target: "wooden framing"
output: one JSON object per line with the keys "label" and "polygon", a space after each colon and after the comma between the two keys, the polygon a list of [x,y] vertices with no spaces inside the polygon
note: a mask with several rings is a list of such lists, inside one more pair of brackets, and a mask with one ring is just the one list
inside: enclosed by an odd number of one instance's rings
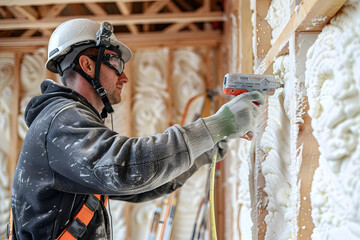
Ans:
{"label": "wooden framing", "polygon": [[[262,60],[262,56],[258,56],[256,60],[260,62],[255,71],[255,73],[260,74],[266,73],[271,65],[275,58],[282,54],[284,50],[288,45],[289,38],[296,32],[307,31],[319,31],[324,27],[343,5],[347,0],[302,0],[299,5],[295,7],[294,11],[291,16],[290,19],[276,40],[273,45],[267,52],[266,56]],[[261,32],[262,28],[258,30]],[[264,46],[261,45],[260,48]]]}
{"label": "wooden framing", "polygon": [[[121,2],[116,2],[116,4],[120,11],[124,16],[128,16],[130,15],[130,11],[128,7],[125,3]],[[131,33],[136,34],[139,32],[137,26],[134,24],[127,24],[127,26],[131,32]]]}
{"label": "wooden framing", "polygon": [[72,16],[54,17],[31,21],[26,20],[17,18],[12,20],[6,19],[0,20],[0,30],[28,29],[47,28],[55,28],[65,21],[75,18],[86,18],[97,22],[101,22],[106,20],[114,25],[139,24],[145,24],[178,23],[200,22],[209,21],[224,21],[223,13],[219,11],[215,12],[200,12],[196,13],[190,12],[173,13],[151,14],[134,14],[126,16],[120,15],[109,15],[104,18],[104,16],[96,16],[92,15],[82,16]]}
{"label": "wooden framing", "polygon": [[240,29],[239,38],[239,44],[240,58],[239,62],[240,64],[239,69],[241,73],[249,73],[247,74],[253,73],[253,68],[252,45],[252,36],[253,28],[251,24],[251,18],[252,12],[250,8],[250,0],[242,0],[239,4],[239,25]]}
{"label": "wooden framing", "polygon": [[[310,194],[313,175],[318,165],[319,152],[317,142],[312,134],[311,120],[307,113],[309,107],[306,96],[301,95],[304,90],[305,55],[308,49],[316,39],[317,32],[321,30],[339,10],[345,2],[345,0],[332,0],[328,1],[320,0],[308,0],[296,1],[294,5],[290,6],[292,13],[290,18],[280,34],[275,40],[274,44],[270,47],[270,32],[264,32],[264,11],[267,12],[265,4],[258,8],[258,5],[265,2],[257,0],[256,13],[257,18],[256,23],[257,28],[256,33],[261,33],[266,35],[256,35],[256,48],[254,53],[255,71],[256,74],[272,74],[272,63],[277,57],[286,53],[290,53],[290,58],[294,67],[290,84],[296,87],[291,98],[292,104],[297,110],[290,120],[292,125],[297,124],[299,128],[297,136],[292,136],[291,145],[292,151],[296,150],[297,154],[301,154],[302,161],[298,173],[297,180],[300,185],[299,191],[300,199],[299,213],[292,230],[293,237],[297,237],[297,239],[310,239],[314,227],[311,216]],[[257,131],[254,150],[255,154],[251,176],[254,176],[253,180],[254,184],[252,189],[253,203],[253,214],[255,227],[253,233],[255,239],[265,239],[266,226],[264,219],[267,213],[265,202],[266,195],[263,189],[265,184],[261,170],[261,163],[265,157],[259,146],[258,138],[262,136],[265,126],[257,126]],[[308,35],[314,32],[313,36],[309,43],[304,44],[299,36]],[[266,122],[266,114],[262,114],[259,118],[259,122]],[[296,122],[298,117],[302,118],[303,122]],[[290,161],[297,161],[297,158]]]}
{"label": "wooden framing", "polygon": [[[125,74],[127,75],[128,79],[130,79],[126,85],[125,84],[126,94],[126,104],[125,109],[126,107],[126,113],[131,113],[132,111],[133,100],[134,82],[130,80],[132,79],[133,79],[133,72],[132,61],[128,61],[130,62],[126,63]],[[127,126],[125,134],[130,137],[134,136],[134,129],[132,128],[133,124],[133,115],[131,114],[127,114],[126,118],[126,122]]]}
{"label": "wooden framing", "polygon": [[[10,179],[13,179],[16,167],[18,155],[19,155],[19,146],[18,125],[18,121],[20,97],[20,81],[21,81],[20,77],[21,69],[20,70],[21,63],[22,53],[15,53],[14,70],[14,80],[11,87],[12,89],[12,94],[11,109],[12,109],[10,117],[10,153],[8,163],[8,171]],[[10,181],[9,187],[11,192],[12,185]]]}
{"label": "wooden framing", "polygon": [[85,18],[100,22],[108,21],[114,25],[115,29],[115,33],[122,41],[130,44],[134,47],[150,48],[151,46],[160,47],[172,45],[175,47],[180,44],[191,45],[198,43],[198,46],[207,46],[217,44],[222,37],[221,32],[215,28],[209,27],[211,23],[219,23],[225,20],[222,10],[218,7],[214,7],[213,0],[206,0],[199,7],[197,3],[191,6],[185,1],[175,0],[141,1],[144,3],[139,3],[135,0],[118,1],[102,0],[93,1],[73,0],[62,1],[60,5],[52,1],[47,1],[37,0],[29,5],[27,1],[18,0],[10,1],[6,1],[0,0],[0,13],[2,17],[0,20],[0,47],[39,46],[43,46],[47,45],[50,35],[55,28],[65,21],[76,18]]}
{"label": "wooden framing", "polygon": [[[30,5],[40,5],[57,4],[60,2],[56,0],[35,0],[31,1],[25,0],[10,0],[12,1],[6,0],[0,0],[0,5],[10,6],[19,5],[27,6]],[[61,1],[63,4],[78,3],[89,3],[98,2],[103,3],[110,2],[114,2],[114,0],[65,0]],[[155,1],[153,0],[116,0],[116,2],[138,2]],[[156,1],[167,1],[165,0],[155,0]]]}
{"label": "wooden framing", "polygon": [[173,118],[174,112],[174,107],[172,99],[172,96],[174,92],[173,89],[173,83],[172,79],[173,75],[173,58],[174,54],[173,53],[173,49],[169,49],[168,51],[167,68],[167,76],[166,74],[167,87],[166,91],[167,91],[169,95],[167,101],[166,99],[167,115],[167,127],[169,127],[173,125],[174,123],[174,116]]}
{"label": "wooden framing", "polygon": [[[161,33],[141,33],[136,35],[128,34],[116,34],[117,38],[131,48],[138,49],[144,49],[166,47],[171,47],[175,48],[191,46],[204,47],[208,46],[211,47],[216,46],[221,44],[223,38],[220,31],[211,31],[207,32],[192,33],[192,32],[175,33],[164,35]],[[30,38],[20,38],[16,39],[10,38],[0,38],[0,51],[18,51],[18,49],[33,49],[30,47],[37,46],[47,46],[49,39],[48,37],[34,37]]]}
{"label": "wooden framing", "polygon": [[[306,54],[308,50],[316,40],[319,32],[300,32],[293,35],[290,39],[289,45],[290,59],[295,67],[292,80],[298,92],[293,92],[293,100],[297,110],[294,114],[292,121],[293,123],[298,125],[298,133],[296,137],[296,142],[292,143],[297,151],[296,159],[292,160],[296,162],[297,159],[301,159],[301,163],[299,163],[299,170],[297,178],[297,183],[300,185],[299,190],[299,210],[297,222],[297,226],[294,226],[294,230],[293,235],[297,235],[297,239],[311,239],[311,236],[314,226],[311,215],[310,193],[312,184],[313,176],[318,165],[318,161],[320,153],[318,144],[312,133],[311,119],[308,114],[309,104],[306,97],[303,93],[305,92],[305,66]],[[301,117],[302,122],[297,122],[295,121]]]}
{"label": "wooden framing", "polygon": [[256,0],[255,13],[256,14],[255,23],[256,28],[254,32],[255,47],[254,48],[254,60],[255,68],[257,68],[261,62],[265,57],[267,53],[271,47],[270,43],[271,37],[271,28],[265,18],[268,12],[271,1],[272,0]]}

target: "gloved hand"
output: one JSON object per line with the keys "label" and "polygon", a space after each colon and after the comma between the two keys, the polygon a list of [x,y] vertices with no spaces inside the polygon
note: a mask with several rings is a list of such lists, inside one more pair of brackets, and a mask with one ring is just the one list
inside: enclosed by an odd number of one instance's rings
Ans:
{"label": "gloved hand", "polygon": [[236,97],[229,102],[225,104],[213,115],[203,119],[209,131],[214,143],[216,143],[223,139],[227,137],[231,139],[234,138],[238,138],[243,136],[247,133],[253,131],[255,120],[259,113],[258,107],[252,102],[256,102],[260,105],[264,104],[265,100],[263,96],[260,92],[250,92],[241,94]]}

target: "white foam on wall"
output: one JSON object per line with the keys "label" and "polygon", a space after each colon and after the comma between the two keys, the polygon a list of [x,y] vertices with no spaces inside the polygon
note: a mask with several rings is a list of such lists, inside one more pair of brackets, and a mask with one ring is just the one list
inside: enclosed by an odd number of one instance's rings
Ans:
{"label": "white foam on wall", "polygon": [[10,145],[10,123],[11,105],[12,95],[11,82],[13,81],[14,73],[13,69],[14,65],[14,54],[0,54],[0,130],[2,138],[2,141],[0,141],[0,203],[0,226],[4,226],[0,228],[0,239],[6,239],[6,229],[5,227],[8,222],[10,198],[10,194],[9,190],[10,182],[8,170],[9,153]]}
{"label": "white foam on wall", "polygon": [[283,29],[290,18],[290,1],[288,0],[272,0],[266,17],[265,18],[269,24],[272,29],[272,34],[271,45],[272,45],[280,34]]}
{"label": "white foam on wall", "polygon": [[28,128],[25,122],[24,115],[26,106],[31,99],[33,97],[40,94],[40,85],[42,81],[46,78],[46,73],[45,64],[47,59],[46,48],[41,48],[33,53],[29,54],[24,54],[21,65],[20,71],[21,89],[20,110],[18,118],[18,134],[22,140],[24,139]]}
{"label": "white foam on wall", "polygon": [[315,43],[308,52],[306,66],[306,85],[310,108],[309,113],[312,119],[311,123],[314,130],[314,135],[318,142],[320,152],[319,167],[316,171],[313,180],[311,194],[312,216],[315,227],[312,235],[312,239],[359,239],[360,233],[360,132],[360,47],[360,2],[356,0],[347,1],[345,6],[322,31]]}
{"label": "white foam on wall", "polygon": [[[264,190],[267,195],[267,205],[266,209],[268,213],[265,218],[267,227],[265,239],[287,239],[291,238],[292,232],[292,220],[293,216],[291,200],[290,198],[292,186],[291,156],[290,149],[290,120],[287,111],[289,102],[285,101],[284,89],[277,89],[274,95],[268,98],[268,116],[267,125],[261,139],[260,148],[264,151],[265,157],[264,161],[261,163],[262,173],[265,179],[265,185]],[[279,63],[274,63],[275,71],[285,84],[288,80],[286,78],[289,67],[288,55],[276,59]]]}
{"label": "white foam on wall", "polygon": [[[188,48],[184,49],[180,49],[173,52],[173,60],[172,85],[173,97],[172,101],[174,105],[174,114],[173,118],[175,122],[180,123],[183,114],[187,103],[191,98],[201,93],[205,93],[206,62],[204,56],[205,52],[196,51],[192,48]],[[195,114],[201,112],[201,108],[204,100],[204,98],[199,98],[193,101],[189,109],[185,123],[192,122]]]}
{"label": "white foam on wall", "polygon": [[229,201],[231,205],[230,211],[226,213],[227,219],[227,223],[231,224],[231,232],[226,232],[225,239],[233,239],[252,240],[252,227],[253,223],[251,217],[251,205],[249,185],[250,161],[251,148],[252,144],[251,142],[243,139],[233,139],[228,141],[229,147],[229,156],[224,160],[229,172],[226,176],[226,181],[223,186],[231,189],[226,196],[231,198]]}
{"label": "white foam on wall", "polygon": [[135,136],[149,136],[154,134],[163,132],[166,129],[168,117],[166,106],[169,95],[167,91],[167,70],[168,50],[165,49],[157,51],[150,51],[136,52],[132,61],[133,66],[134,86],[134,100],[132,112],[133,126],[135,130]]}

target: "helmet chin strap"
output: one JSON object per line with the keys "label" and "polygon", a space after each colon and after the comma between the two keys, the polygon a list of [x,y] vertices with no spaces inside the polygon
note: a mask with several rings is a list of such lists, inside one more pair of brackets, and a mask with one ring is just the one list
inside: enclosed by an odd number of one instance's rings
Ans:
{"label": "helmet chin strap", "polygon": [[105,46],[101,46],[103,47],[100,47],[95,67],[95,78],[92,78],[81,69],[81,68],[77,67],[75,63],[72,63],[70,67],[75,71],[77,72],[89,82],[96,91],[99,96],[101,99],[104,105],[104,107],[101,113],[101,118],[106,118],[108,113],[110,113],[114,112],[114,111],[107,96],[105,89],[101,86],[100,81],[100,74],[101,60],[103,57],[105,50]]}
{"label": "helmet chin strap", "polygon": [[113,109],[112,107],[106,94],[106,93],[105,89],[101,86],[100,81],[100,70],[102,59],[104,55],[105,50],[105,46],[101,46],[103,47],[100,47],[96,63],[95,70],[95,75],[94,84],[93,86],[97,92],[101,99],[104,105],[104,107],[101,113],[101,115],[104,119],[105,118],[107,117],[107,113],[111,113],[115,111]]}

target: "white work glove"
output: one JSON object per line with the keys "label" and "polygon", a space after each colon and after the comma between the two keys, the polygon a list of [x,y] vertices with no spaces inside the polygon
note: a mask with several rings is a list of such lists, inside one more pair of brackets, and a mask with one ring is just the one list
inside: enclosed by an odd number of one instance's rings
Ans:
{"label": "white work glove", "polygon": [[203,119],[209,131],[214,143],[216,143],[223,139],[228,138],[237,138],[241,137],[245,135],[249,132],[253,132],[255,120],[259,113],[259,107],[252,102],[256,102],[259,106],[265,103],[263,95],[259,92],[242,93],[236,97],[229,102],[225,104],[213,115]]}

